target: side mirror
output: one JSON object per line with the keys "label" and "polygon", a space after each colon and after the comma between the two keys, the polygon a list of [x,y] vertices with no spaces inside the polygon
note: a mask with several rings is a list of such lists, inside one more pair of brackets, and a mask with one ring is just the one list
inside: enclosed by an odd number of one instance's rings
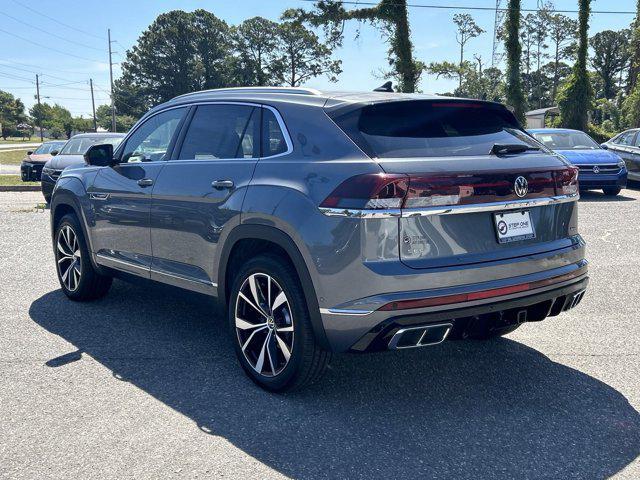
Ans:
{"label": "side mirror", "polygon": [[33,151],[32,150],[28,150],[27,152],[27,156],[29,156],[33,154]]}
{"label": "side mirror", "polygon": [[600,146],[601,148],[606,150],[608,149],[608,145],[606,143],[602,143]]}
{"label": "side mirror", "polygon": [[52,156],[56,156],[59,152],[58,150],[54,150],[50,152],[51,157]]}
{"label": "side mirror", "polygon": [[85,162],[90,165],[97,166],[111,166],[114,164],[113,157],[113,145],[109,144],[97,144],[91,146],[84,155]]}

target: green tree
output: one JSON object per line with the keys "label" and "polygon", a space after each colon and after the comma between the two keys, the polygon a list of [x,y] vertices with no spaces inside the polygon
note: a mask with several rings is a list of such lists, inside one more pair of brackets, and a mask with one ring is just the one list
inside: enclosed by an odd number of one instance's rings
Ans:
{"label": "green tree", "polygon": [[588,111],[590,110],[593,98],[593,92],[587,70],[588,36],[590,9],[590,0],[579,0],[579,11],[578,22],[579,40],[577,58],[570,77],[558,96],[562,122],[565,127],[586,131],[588,126]]}
{"label": "green tree", "polygon": [[553,65],[553,77],[551,97],[553,103],[556,97],[560,80],[560,64],[571,56],[575,51],[575,38],[577,26],[577,21],[560,14],[547,11],[543,14],[543,18],[547,27],[548,35],[551,42],[552,54],[551,56]]}
{"label": "green tree", "polygon": [[628,83],[628,92],[631,93],[638,83],[638,78],[640,74],[640,0],[637,0],[636,9],[636,15],[631,26],[631,38],[629,52],[630,58],[631,58],[629,66]]}
{"label": "green tree", "polygon": [[127,51],[126,58],[122,65],[123,74],[119,85],[122,93],[122,87],[126,85],[129,93],[133,92],[143,98],[142,103],[146,108],[169,99],[177,95],[208,88],[216,88],[228,85],[230,76],[229,61],[232,51],[230,29],[226,23],[205,10],[199,9],[189,13],[177,10],[161,14],[142,34],[131,50]]}
{"label": "green tree", "polygon": [[299,86],[310,78],[326,74],[330,81],[337,81],[337,77],[341,72],[341,61],[331,59],[331,49],[319,41],[318,36],[299,22],[292,21],[280,24],[278,28],[278,35],[280,56],[276,63],[280,64],[277,69],[281,76],[281,83],[294,87]]}
{"label": "green tree", "polygon": [[233,40],[237,56],[237,60],[235,70],[238,84],[247,86],[258,85],[262,86],[277,85],[282,77],[282,63],[278,62],[279,36],[279,25],[275,22],[259,17],[254,17],[244,21],[238,26],[233,28]]}
{"label": "green tree", "polygon": [[[96,110],[96,118],[98,126],[106,130],[111,131],[112,124],[111,119],[111,107],[108,105],[99,105]],[[116,130],[119,132],[126,132],[134,125],[138,118],[130,115],[116,115]]]}
{"label": "green tree", "polygon": [[62,129],[67,138],[70,138],[75,126],[73,117],[69,111],[65,108],[58,104],[54,104],[54,105],[51,109],[52,119],[49,123],[49,125],[45,124],[45,126],[50,127],[54,125]]}
{"label": "green tree", "polygon": [[485,32],[482,28],[478,26],[473,18],[470,14],[464,13],[466,14],[455,14],[453,17],[453,22],[457,27],[456,36],[456,40],[460,47],[460,59],[459,64],[461,72],[459,76],[459,87],[462,87],[462,68],[464,60],[464,48],[468,41],[480,35]]}
{"label": "green tree", "polygon": [[16,99],[12,94],[0,90],[0,123],[2,127],[1,135],[5,140],[8,136],[17,134],[17,125],[26,121],[24,105],[20,99]]}
{"label": "green tree", "polygon": [[523,92],[522,83],[520,72],[521,52],[521,45],[519,39],[520,9],[521,0],[509,0],[505,26],[505,47],[507,58],[506,80],[505,85],[506,102],[514,109],[514,113],[517,119],[524,125],[525,120],[526,100]]}
{"label": "green tree", "polygon": [[51,106],[45,102],[39,104],[34,104],[29,110],[29,114],[32,119],[35,126],[45,128],[43,127],[48,127],[53,119],[53,111]]}
{"label": "green tree", "polygon": [[414,59],[409,25],[407,0],[381,0],[373,6],[357,8],[349,10],[345,9],[342,0],[318,0],[313,11],[309,12],[301,9],[290,9],[284,13],[283,18],[308,22],[314,27],[323,26],[330,41],[329,46],[340,46],[343,39],[344,22],[351,20],[362,22],[369,22],[381,28],[389,44],[388,61],[391,69],[390,74],[398,83],[397,89],[403,92],[415,92],[421,75],[425,67],[423,63]]}
{"label": "green tree", "polygon": [[614,98],[616,94],[616,82],[617,76],[627,67],[629,60],[629,30],[614,31],[610,30],[605,30],[596,34],[589,39],[590,45],[594,53],[590,62],[592,67],[602,80],[603,84],[603,97],[609,99]]}

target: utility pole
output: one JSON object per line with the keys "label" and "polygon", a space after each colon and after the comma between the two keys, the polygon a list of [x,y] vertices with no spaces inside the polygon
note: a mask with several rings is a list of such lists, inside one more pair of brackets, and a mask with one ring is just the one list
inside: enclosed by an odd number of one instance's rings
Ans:
{"label": "utility pole", "polygon": [[[41,104],[40,102],[39,81],[39,76],[40,75],[36,74],[36,80],[37,98],[37,102],[39,108]],[[39,109],[39,114],[40,120],[37,122],[39,123],[40,137],[41,141],[43,141],[43,131],[41,121],[41,116],[42,112],[40,108]]]}
{"label": "utility pole", "polygon": [[113,71],[112,66],[113,68],[112,55],[112,47],[111,49],[112,44],[110,32],[110,29],[108,29],[108,39],[109,61],[110,79],[111,101],[111,106],[112,128],[112,132],[116,132],[116,118],[114,97],[113,84]]}
{"label": "utility pole", "polygon": [[502,0],[496,0],[495,14],[494,19],[494,29],[493,33],[492,54],[491,66],[494,67],[499,63],[499,47],[498,36],[500,27],[504,18],[505,13],[501,6]]}
{"label": "utility pole", "polygon": [[94,94],[93,85],[92,79],[90,77],[91,102],[92,101],[93,122],[94,126],[94,132],[97,132],[97,124],[95,108]]}

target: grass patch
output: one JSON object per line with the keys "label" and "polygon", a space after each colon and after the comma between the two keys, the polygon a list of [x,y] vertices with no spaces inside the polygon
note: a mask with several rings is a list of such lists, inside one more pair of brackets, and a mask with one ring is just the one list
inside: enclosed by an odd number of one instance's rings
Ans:
{"label": "grass patch", "polygon": [[0,186],[8,186],[27,185],[31,185],[36,186],[40,184],[40,182],[22,182],[20,175],[0,175]]}
{"label": "grass patch", "polygon": [[19,150],[7,152],[0,151],[0,164],[7,165],[20,165],[21,161],[26,157],[27,151],[30,151],[26,149],[24,150]]}

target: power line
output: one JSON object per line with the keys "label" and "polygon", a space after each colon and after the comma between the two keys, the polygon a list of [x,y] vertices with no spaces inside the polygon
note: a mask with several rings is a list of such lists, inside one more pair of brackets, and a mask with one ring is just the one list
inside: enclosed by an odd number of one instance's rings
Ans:
{"label": "power line", "polygon": [[6,34],[14,37],[26,42],[33,44],[42,48],[45,48],[50,50],[68,56],[91,62],[99,62],[94,59],[88,59],[90,58],[80,56],[67,52],[45,45],[39,43],[0,28],[0,32],[2,32]]}
{"label": "power line", "polygon": [[52,36],[74,45],[102,52],[102,50],[96,47],[91,46],[65,38],[65,37],[58,35],[50,31],[44,30],[42,28],[26,22],[4,12],[0,11],[0,14],[12,19],[17,22]]}
{"label": "power line", "polygon": [[58,25],[61,25],[76,31],[93,37],[104,41],[104,37],[99,36],[87,31],[78,28],[67,24],[63,22],[58,18],[54,18],[24,4],[16,0],[13,0],[13,2],[30,11],[36,14],[53,21]]}
{"label": "power line", "polygon": [[[407,6],[413,8],[437,9],[450,10],[465,10],[488,11],[494,12],[497,10],[493,7],[466,6],[460,5],[442,5],[424,4],[408,3]],[[379,5],[379,2],[352,0],[335,0],[339,3],[344,5],[367,6],[375,6]],[[614,14],[635,15],[636,11],[620,11],[598,10],[592,10],[591,14]],[[579,10],[558,10],[554,9],[553,13],[571,13],[578,14]],[[520,12],[539,12],[541,9],[531,9],[521,8]],[[301,1],[310,3],[314,3],[318,0],[298,0]],[[499,11],[508,11],[508,8],[500,8]]]}
{"label": "power line", "polygon": [[0,76],[1,76],[15,80],[20,81],[31,83],[33,83],[33,81],[26,77],[21,76],[10,73],[2,72],[0,72]]}
{"label": "power line", "polygon": [[[20,62],[13,60],[4,60],[0,59],[0,65],[7,65],[7,62],[9,62],[16,65],[20,65],[33,68],[37,68],[39,69],[44,68],[40,65],[36,65],[25,63]],[[46,69],[48,71],[54,71],[68,74],[79,75],[86,75],[86,72],[82,72],[66,70],[47,66]],[[17,68],[16,66],[11,68]]]}

